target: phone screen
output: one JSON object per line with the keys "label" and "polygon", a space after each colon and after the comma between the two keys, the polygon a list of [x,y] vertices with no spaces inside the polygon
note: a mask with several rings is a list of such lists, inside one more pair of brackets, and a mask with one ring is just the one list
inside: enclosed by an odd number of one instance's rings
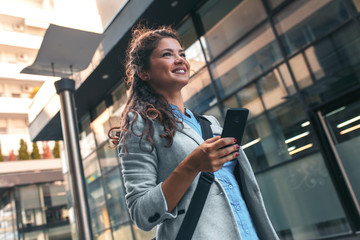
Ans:
{"label": "phone screen", "polygon": [[228,108],[225,118],[224,125],[221,137],[233,137],[237,139],[237,144],[241,145],[241,143],[245,128],[249,112],[249,110],[245,108],[230,108],[229,110]]}

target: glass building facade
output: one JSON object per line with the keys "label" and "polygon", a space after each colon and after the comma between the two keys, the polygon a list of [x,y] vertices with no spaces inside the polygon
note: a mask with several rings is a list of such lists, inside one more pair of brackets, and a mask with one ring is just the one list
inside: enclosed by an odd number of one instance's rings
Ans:
{"label": "glass building facade", "polygon": [[[187,107],[196,113],[214,115],[222,123],[227,108],[248,107],[250,114],[242,145],[250,161],[260,186],[269,215],[281,239],[327,239],[359,233],[360,169],[360,9],[360,0],[208,0],[191,11],[176,28],[182,37],[187,57],[191,65],[191,80],[183,90],[183,96]],[[94,239],[152,239],[155,231],[143,232],[131,223],[126,206],[120,164],[115,149],[109,148],[107,133],[110,127],[119,125],[119,117],[126,100],[126,88],[120,80],[112,94],[112,99],[104,99],[99,105],[80,120],[80,145],[84,168]]]}
{"label": "glass building facade", "polygon": [[31,240],[35,239],[40,240],[67,240],[72,238],[69,221],[68,199],[63,180],[45,183],[17,186],[13,188],[2,191],[0,198],[0,240]]}

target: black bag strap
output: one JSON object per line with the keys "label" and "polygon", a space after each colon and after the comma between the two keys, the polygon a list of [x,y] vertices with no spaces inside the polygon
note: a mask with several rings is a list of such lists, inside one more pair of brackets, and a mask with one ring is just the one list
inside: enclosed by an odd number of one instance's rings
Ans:
{"label": "black bag strap", "polygon": [[[214,180],[214,174],[210,172],[201,172],[198,184],[194,193],[182,224],[177,235],[176,240],[189,240],[191,239],[199,219],[210,188]],[[202,136],[205,140],[209,138],[214,137],[210,126],[211,122],[204,117],[196,114],[193,114],[199,122],[201,127],[202,132]]]}

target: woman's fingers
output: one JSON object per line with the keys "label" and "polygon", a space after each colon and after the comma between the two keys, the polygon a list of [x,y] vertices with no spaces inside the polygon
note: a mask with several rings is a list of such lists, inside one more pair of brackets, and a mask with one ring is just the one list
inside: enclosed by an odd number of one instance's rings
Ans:
{"label": "woman's fingers", "polygon": [[218,140],[214,142],[213,143],[213,147],[216,149],[220,149],[226,147],[224,146],[233,145],[236,143],[236,139],[235,138],[227,137],[225,138],[218,138]]}

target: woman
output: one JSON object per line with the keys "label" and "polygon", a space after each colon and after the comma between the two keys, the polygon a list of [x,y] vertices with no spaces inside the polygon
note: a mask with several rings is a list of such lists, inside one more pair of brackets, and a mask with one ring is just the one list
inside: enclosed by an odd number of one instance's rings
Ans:
{"label": "woman", "polygon": [[[161,27],[155,30],[139,27],[133,31],[133,37],[127,53],[126,80],[131,92],[121,117],[122,121],[120,127],[111,129],[108,134],[115,144],[119,144],[119,154],[122,163],[127,203],[131,218],[139,228],[147,231],[157,226],[157,239],[175,239],[198,182],[200,172],[215,172],[215,180],[210,189],[202,212],[193,235],[193,239],[278,239],[267,215],[257,183],[249,163],[243,151],[233,138],[220,138],[221,128],[215,117],[205,116],[210,122],[214,137],[204,141],[201,136],[201,129],[192,112],[184,107],[181,90],[189,81],[190,67],[176,32],[169,27]],[[236,170],[239,177],[239,183],[234,179]],[[116,136],[109,134],[116,129]]]}

